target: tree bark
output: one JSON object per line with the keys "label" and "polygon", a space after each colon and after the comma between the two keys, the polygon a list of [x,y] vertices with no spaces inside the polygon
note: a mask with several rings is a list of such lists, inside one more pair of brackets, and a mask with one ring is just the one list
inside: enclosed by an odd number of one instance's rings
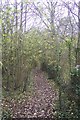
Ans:
{"label": "tree bark", "polygon": [[78,11],[78,37],[77,50],[77,65],[80,65],[80,2],[79,0]]}

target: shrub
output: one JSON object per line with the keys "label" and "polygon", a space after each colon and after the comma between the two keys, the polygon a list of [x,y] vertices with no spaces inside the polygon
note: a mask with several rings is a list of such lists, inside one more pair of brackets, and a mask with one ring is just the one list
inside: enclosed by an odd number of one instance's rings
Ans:
{"label": "shrub", "polygon": [[41,65],[41,70],[43,71],[47,71],[47,66],[49,65],[45,62],[42,62]]}
{"label": "shrub", "polygon": [[1,120],[12,120],[10,111],[3,111],[2,114]]}
{"label": "shrub", "polygon": [[49,79],[55,79],[57,77],[57,73],[54,65],[52,64],[51,64],[47,66],[47,71]]}
{"label": "shrub", "polygon": [[55,81],[56,84],[57,82],[57,85],[61,84],[60,81],[61,83],[60,78],[60,73],[61,67],[57,65],[51,64],[49,64],[45,61],[41,63],[41,70],[47,72],[48,75],[48,79],[51,79]]}
{"label": "shrub", "polygon": [[76,67],[71,73],[71,81],[70,86],[71,84],[72,93],[75,94],[77,100],[78,97],[80,100],[80,69],[76,69]]}

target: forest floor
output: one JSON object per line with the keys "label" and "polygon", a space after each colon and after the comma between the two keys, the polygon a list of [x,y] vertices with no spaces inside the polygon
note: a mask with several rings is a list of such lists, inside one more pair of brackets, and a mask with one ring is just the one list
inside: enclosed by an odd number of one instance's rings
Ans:
{"label": "forest floor", "polygon": [[51,85],[49,81],[48,81],[46,76],[45,73],[38,69],[35,69],[33,72],[33,81],[34,79],[33,86],[33,92],[32,96],[29,96],[27,100],[27,97],[21,101],[17,101],[13,100],[9,102],[7,101],[5,102],[5,106],[9,107],[12,112],[12,117],[17,118],[34,118],[38,117],[45,118],[50,117],[50,118],[54,117],[55,112],[56,114],[55,109],[55,102],[58,98],[57,91],[54,89],[52,83]]}

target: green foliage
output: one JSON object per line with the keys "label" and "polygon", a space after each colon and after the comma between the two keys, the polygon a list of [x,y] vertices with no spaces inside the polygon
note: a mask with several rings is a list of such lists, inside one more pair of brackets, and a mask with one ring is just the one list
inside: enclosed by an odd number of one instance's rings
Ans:
{"label": "green foliage", "polygon": [[45,59],[45,61],[41,63],[41,70],[45,71],[45,73],[46,71],[48,75],[48,79],[53,79],[53,80],[57,85],[61,84],[60,81],[61,83],[59,74],[60,73],[61,69],[61,67],[57,65],[52,64],[54,63],[50,64],[48,62],[47,63]]}
{"label": "green foliage", "polygon": [[80,108],[80,105],[78,105],[80,100],[80,68],[76,68],[72,71],[71,76],[71,83],[70,81],[71,87],[71,91],[73,95],[74,96],[76,97],[74,99],[78,107],[79,106]]}
{"label": "green foliage", "polygon": [[66,42],[66,46],[68,46],[68,47],[72,45],[72,43],[71,39],[67,39]]}
{"label": "green foliage", "polygon": [[[3,7],[2,15],[2,19],[0,19],[0,24],[2,24],[2,49],[3,53],[2,61],[4,62],[0,62],[0,69],[2,66],[2,70],[3,78],[2,83],[4,91],[10,95],[18,92],[20,93],[27,90],[28,87],[31,82],[29,78],[31,74],[31,71],[36,67],[40,67],[42,70],[47,72],[49,80],[50,79],[51,79],[57,84],[59,91],[58,90],[59,96],[59,110],[58,117],[61,118],[75,118],[79,115],[80,109],[79,111],[80,104],[78,104],[80,100],[80,70],[75,69],[72,71],[76,62],[75,53],[74,54],[75,50],[76,41],[78,40],[71,40],[70,36],[66,37],[64,41],[62,40],[60,35],[56,32],[58,30],[54,27],[57,25],[52,25],[52,22],[49,26],[50,30],[52,29],[56,30],[54,36],[52,32],[53,31],[49,32],[45,29],[39,30],[35,28],[27,32],[24,32],[18,28],[20,27],[18,23],[20,21],[24,29],[24,27],[23,23],[27,22],[26,21],[22,21],[20,20],[21,16],[20,17],[18,16],[21,11],[17,5],[13,5],[17,7],[17,8],[12,7],[8,5],[5,5],[5,7]],[[10,118],[10,112],[3,111],[2,116],[2,120],[9,120]],[[46,23],[45,18],[49,17],[47,15],[47,14],[42,11],[42,6],[41,9],[39,4],[38,4],[41,14],[39,15],[44,15],[44,17],[41,16],[41,20],[42,19],[44,18],[44,23]],[[22,2],[26,5],[25,3],[31,4],[28,0],[25,0]],[[80,48],[76,49],[76,52],[79,52]],[[24,14],[27,13],[23,8]],[[61,42],[58,41],[58,38],[61,39]],[[48,9],[48,15],[52,15],[50,14]],[[29,8],[27,8],[27,11],[29,11]],[[26,18],[24,17],[22,16],[22,18]],[[46,20],[50,21],[47,19],[46,19]]]}
{"label": "green foliage", "polygon": [[71,73],[71,85],[79,85],[80,83],[80,69],[78,68],[77,68],[73,69],[73,71]]}
{"label": "green foliage", "polygon": [[57,66],[53,65],[49,64],[51,65],[48,65],[47,70],[49,78],[50,79],[56,79],[57,75],[58,70],[57,72]]}
{"label": "green foliage", "polygon": [[41,65],[41,70],[43,71],[47,71],[47,63],[46,62],[42,62]]}
{"label": "green foliage", "polygon": [[57,114],[58,118],[62,118],[66,119],[67,117],[68,120],[73,119],[73,120],[78,119],[80,118],[80,69],[74,68],[72,72],[71,73],[71,78],[68,84],[65,84],[65,87],[64,85],[62,86],[61,95],[61,107],[60,109],[59,100],[57,106],[58,111]]}
{"label": "green foliage", "polygon": [[12,120],[10,111],[3,111],[2,114],[1,120]]}

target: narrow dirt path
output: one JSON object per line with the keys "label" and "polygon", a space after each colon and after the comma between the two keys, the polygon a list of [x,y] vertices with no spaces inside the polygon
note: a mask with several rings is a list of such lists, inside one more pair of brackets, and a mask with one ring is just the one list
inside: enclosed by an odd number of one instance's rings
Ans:
{"label": "narrow dirt path", "polygon": [[31,99],[32,105],[33,107],[34,105],[33,110],[34,111],[33,114],[34,112],[33,116],[42,117],[53,117],[53,113],[55,112],[54,108],[53,104],[54,105],[56,98],[56,93],[52,88],[48,82],[48,80],[46,78],[44,73],[40,70],[36,70],[34,76],[35,74],[34,79],[35,92],[35,96],[34,94],[32,101]]}
{"label": "narrow dirt path", "polygon": [[19,103],[13,103],[13,105],[11,105],[11,108],[13,112],[13,116],[19,118],[24,118],[22,117],[30,118],[34,118],[39,117],[43,118],[47,117],[50,118],[48,117],[52,118],[53,116],[54,111],[55,113],[54,106],[55,100],[57,96],[55,91],[51,88],[51,86],[46,78],[44,73],[40,70],[37,69],[33,71],[34,77],[33,75],[34,85],[34,89],[32,97],[30,97],[27,101],[26,99],[22,102],[18,104]]}

